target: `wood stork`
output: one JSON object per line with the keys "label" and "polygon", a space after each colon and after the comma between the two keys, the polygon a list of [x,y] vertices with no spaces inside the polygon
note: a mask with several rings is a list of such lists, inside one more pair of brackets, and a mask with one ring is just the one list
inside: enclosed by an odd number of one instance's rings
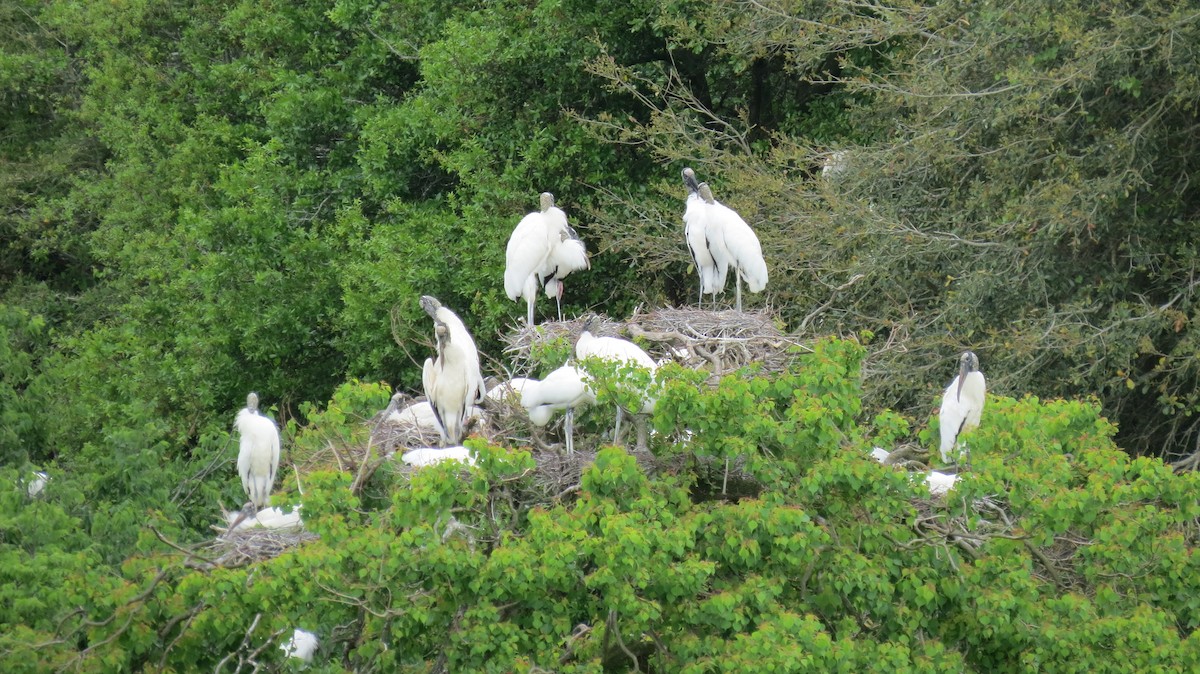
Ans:
{"label": "wood stork", "polygon": [[[436,411],[428,400],[418,400],[402,408],[392,410],[385,415],[384,422],[392,424],[399,424],[422,431],[441,433]],[[471,405],[467,411],[468,422],[473,419],[482,422],[486,421],[486,412],[482,407]]]}
{"label": "wood stork", "polygon": [[561,302],[563,291],[563,281],[571,272],[589,269],[590,265],[585,246],[568,223],[565,213],[554,205],[554,197],[550,192],[540,194],[540,211],[528,213],[518,224],[511,234],[506,251],[505,290],[508,297],[514,301],[524,297],[527,303],[527,325],[533,326],[538,285],[544,285],[546,296],[555,298],[559,317],[562,321]]}
{"label": "wood stork", "polygon": [[448,325],[435,319],[435,333],[437,344],[437,358],[427,358],[423,367],[423,386],[433,410],[436,421],[444,443],[458,444],[464,436],[471,391],[470,378],[464,349],[452,340]]}
{"label": "wood stork", "polygon": [[[717,265],[713,249],[720,248],[719,255],[726,259],[729,253],[724,250],[724,240],[719,236],[709,236],[708,227],[709,207],[699,193],[700,187],[692,168],[683,168],[682,174],[684,183],[688,190],[685,212],[683,217],[685,225],[685,237],[691,257],[700,279],[699,304],[703,308],[703,298],[706,293],[715,296],[724,286],[728,267]],[[718,234],[714,226],[713,234]]]}
{"label": "wood stork", "polygon": [[410,449],[401,456],[401,461],[406,464],[418,467],[432,465],[445,461],[458,461],[470,466],[475,466],[474,452],[462,445],[457,446],[438,448],[426,447]]}
{"label": "wood stork", "polygon": [[486,391],[486,385],[481,372],[479,354],[475,343],[470,333],[461,319],[454,311],[444,306],[435,298],[431,296],[421,296],[420,305],[435,322],[442,321],[449,329],[451,338],[457,346],[463,350],[469,375],[470,393],[469,402],[474,405],[482,405]]}
{"label": "wood stork", "polygon": [[273,529],[296,529],[304,527],[300,512],[301,506],[297,506],[290,512],[285,512],[281,507],[268,507],[251,512],[247,510],[231,512],[225,514],[228,525],[227,531],[236,531],[256,528]]}
{"label": "wood stork", "polygon": [[256,392],[250,392],[247,397],[246,407],[238,412],[235,419],[235,425],[240,435],[240,448],[237,465],[243,488],[254,510],[268,506],[280,458],[280,437],[275,422],[260,414],[258,408],[259,398]]}
{"label": "wood stork", "polygon": [[313,633],[299,628],[295,628],[292,638],[287,643],[279,646],[284,652],[284,656],[290,658],[296,658],[306,663],[311,663],[315,652],[317,650],[319,643],[317,636]]}
{"label": "wood stork", "polygon": [[950,463],[950,453],[957,445],[960,434],[964,431],[978,426],[985,401],[986,385],[984,376],[979,370],[979,362],[977,357],[972,351],[966,351],[960,357],[959,373],[945,390],[939,414],[941,459],[946,463]]}
{"label": "wood stork", "polygon": [[[592,316],[585,323],[575,345],[575,354],[577,359],[596,358],[645,368],[652,374],[656,371],[657,365],[651,356],[631,341],[615,337],[596,336],[591,332],[598,320],[596,316]],[[654,411],[655,400],[642,392],[643,402],[640,414],[650,414]],[[618,442],[621,423],[624,409],[618,405],[616,422],[613,439],[614,443]],[[639,447],[645,443],[645,429],[639,426]]]}
{"label": "wood stork", "polygon": [[[738,213],[715,200],[707,183],[699,183],[698,194],[707,206],[706,236],[710,239],[721,238],[723,246],[711,246],[710,250],[719,269],[733,267],[736,287],[736,310],[742,311],[741,290],[741,281],[745,279],[749,292],[758,293],[764,289],[768,281],[768,272],[759,241],[754,232]],[[725,271],[718,275],[719,292],[723,290]]]}
{"label": "wood stork", "polygon": [[502,403],[512,398],[519,402],[526,386],[532,382],[536,382],[536,380],[522,377],[515,377],[506,381],[498,382],[493,385],[489,385],[486,396],[487,400],[495,404]]}
{"label": "wood stork", "polygon": [[41,494],[44,490],[50,479],[49,475],[45,472],[36,470],[33,474],[33,478],[26,483],[26,492],[29,498],[34,498]]}
{"label": "wood stork", "polygon": [[834,180],[840,175],[845,173],[849,168],[849,155],[847,150],[836,150],[827,155],[824,160],[821,171],[821,177],[826,180]]}
{"label": "wood stork", "polygon": [[521,404],[527,411],[531,422],[538,426],[544,426],[549,423],[555,410],[565,409],[564,431],[567,453],[573,453],[573,429],[574,411],[577,406],[595,403],[595,396],[584,380],[584,374],[572,365],[565,365],[548,374],[542,381],[528,380],[521,394]]}

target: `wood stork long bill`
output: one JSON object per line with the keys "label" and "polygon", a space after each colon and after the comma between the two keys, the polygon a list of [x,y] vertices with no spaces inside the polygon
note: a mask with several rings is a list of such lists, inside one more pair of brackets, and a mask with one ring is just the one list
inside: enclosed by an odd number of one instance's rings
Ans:
{"label": "wood stork long bill", "polygon": [[984,376],[979,370],[979,362],[977,357],[972,351],[966,351],[959,357],[960,366],[958,374],[944,392],[939,415],[940,437],[940,450],[942,461],[949,464],[951,451],[957,446],[959,437],[962,432],[978,426],[985,401],[986,391],[986,384]]}
{"label": "wood stork long bill", "polygon": [[458,317],[432,297],[425,296],[421,298],[421,305],[434,320],[437,353],[436,359],[427,358],[423,367],[423,386],[434,413],[444,443],[457,445],[465,434],[469,408],[482,402],[484,395],[484,383],[480,371],[478,353],[473,340]]}
{"label": "wood stork long bill", "polygon": [[[657,368],[657,364],[649,354],[632,342],[617,337],[597,336],[592,333],[598,321],[598,317],[592,316],[585,323],[575,345],[576,359],[597,358],[647,369],[652,376]],[[644,403],[639,411],[643,415],[653,413],[655,400],[644,391],[638,391]],[[614,443],[619,442],[619,433],[624,409],[618,405],[613,438]],[[639,447],[645,445],[645,431],[644,424],[639,424]]]}
{"label": "wood stork long bill", "polygon": [[572,272],[589,269],[590,262],[584,245],[568,222],[565,213],[555,205],[553,193],[545,192],[540,195],[540,211],[529,213],[523,217],[511,234],[506,251],[505,290],[508,297],[513,300],[524,298],[527,303],[527,325],[533,326],[538,285],[544,286],[546,296],[555,298],[559,317],[562,321],[561,302],[564,290],[563,281]]}
{"label": "wood stork long bill", "polygon": [[573,438],[574,413],[575,407],[595,403],[595,396],[584,380],[584,374],[572,365],[565,365],[548,374],[542,381],[527,380],[521,394],[521,404],[527,411],[531,422],[538,426],[544,426],[549,423],[555,410],[565,409],[564,434],[566,438],[566,449],[568,454],[574,453]]}

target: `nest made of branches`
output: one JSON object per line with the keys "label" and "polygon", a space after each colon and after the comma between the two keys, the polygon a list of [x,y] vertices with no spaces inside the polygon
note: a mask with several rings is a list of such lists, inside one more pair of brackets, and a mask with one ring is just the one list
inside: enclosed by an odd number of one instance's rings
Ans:
{"label": "nest made of branches", "polygon": [[268,560],[278,556],[290,549],[319,538],[316,534],[299,527],[291,528],[267,528],[255,527],[223,532],[212,541],[200,548],[193,559],[202,560],[198,565],[207,568],[220,567],[233,568]]}
{"label": "nest made of branches", "polygon": [[[717,376],[727,374],[752,363],[760,363],[763,372],[783,372],[796,356],[791,346],[806,348],[806,342],[780,329],[778,317],[770,310],[741,311],[731,310],[715,311],[686,308],[662,308],[646,313],[636,313],[623,323],[600,315],[592,333],[598,336],[612,336],[636,339],[648,345],[647,352],[659,362],[674,361],[686,367],[704,368]],[[520,327],[505,337],[505,353],[511,357],[517,371],[530,372],[537,368],[536,354],[557,339],[573,345],[590,315],[568,321],[547,322],[540,325]]]}

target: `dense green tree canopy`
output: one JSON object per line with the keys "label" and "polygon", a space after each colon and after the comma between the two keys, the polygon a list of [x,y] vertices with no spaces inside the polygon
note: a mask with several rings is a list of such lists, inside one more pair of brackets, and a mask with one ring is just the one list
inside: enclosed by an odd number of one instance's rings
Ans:
{"label": "dense green tree canopy", "polygon": [[[293,622],[320,619],[331,669],[629,669],[732,670],[768,661],[787,670],[892,665],[915,670],[1196,667],[1196,481],[1163,467],[1200,444],[1196,173],[1200,138],[1200,4],[1193,2],[765,2],[642,0],[603,7],[571,0],[479,2],[11,1],[0,7],[0,460],[7,489],[0,489],[0,659],[7,669],[188,669],[246,655]],[[252,568],[195,571],[167,543],[207,539],[218,502],[237,503],[230,421],[247,391],[256,389],[284,431],[285,448],[363,440],[360,417],[383,407],[389,385],[414,391],[432,341],[417,297],[430,293],[464,316],[494,373],[505,367],[500,338],[525,311],[502,294],[504,245],[517,220],[551,190],[593,253],[593,269],[567,283],[566,310],[624,316],[637,307],[693,302],[696,281],[683,240],[681,167],[690,166],[759,232],[772,282],[750,305],[772,307],[789,329],[825,349],[785,376],[730,378],[706,392],[686,372],[667,375],[653,449],[658,456],[749,457],[755,498],[703,500],[708,464],[650,475],[622,453],[605,449],[569,498],[501,504],[509,524],[497,524],[496,499],[528,487],[524,448],[479,448],[489,457],[466,483],[451,469],[408,477],[383,471],[364,488],[343,472],[313,470],[302,499],[319,541]],[[964,348],[978,352],[994,398],[973,446],[976,476],[952,501],[932,501],[903,474],[861,460],[870,443],[930,442],[930,412]],[[433,524],[449,510],[480,534],[472,547]],[[51,489],[32,499],[24,488],[33,465],[51,470]],[[695,442],[670,442],[685,418]],[[836,152],[842,171],[821,174]]]}

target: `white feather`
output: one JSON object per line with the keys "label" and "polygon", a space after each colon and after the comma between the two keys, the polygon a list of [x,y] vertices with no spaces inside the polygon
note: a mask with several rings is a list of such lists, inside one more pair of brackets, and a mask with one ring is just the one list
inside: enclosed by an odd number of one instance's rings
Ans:
{"label": "white feather", "polygon": [[[576,345],[576,355],[578,359],[595,358],[629,364],[647,369],[652,375],[656,370],[658,366],[649,354],[632,342],[620,338],[604,336],[600,337],[594,336],[590,331],[586,330],[581,333]],[[653,412],[655,400],[649,397],[645,397],[642,413],[648,414]]]}
{"label": "white feather", "polygon": [[723,239],[717,238],[713,240],[708,237],[708,207],[698,193],[691,192],[687,198],[684,216],[686,240],[700,279],[701,294],[715,294],[723,288],[726,272],[720,268],[714,258],[713,246],[720,248],[719,254],[726,256]]}
{"label": "white feather", "polygon": [[280,437],[275,422],[248,407],[238,412],[234,423],[240,435],[240,448],[237,465],[243,488],[247,496],[256,507],[261,508],[268,506],[280,458]]}
{"label": "white feather", "polygon": [[935,471],[931,471],[925,478],[925,482],[930,492],[931,496],[943,496],[953,489],[959,479],[957,475],[946,474]]}
{"label": "white feather", "polygon": [[535,425],[544,426],[549,422],[555,411],[574,407],[595,402],[595,396],[585,382],[583,373],[573,366],[565,365],[549,373],[542,381],[529,380],[521,396],[521,404],[528,411],[530,419]]}
{"label": "white feather", "polygon": [[525,388],[530,382],[535,382],[536,380],[520,377],[515,378],[500,383],[490,388],[486,395],[487,399],[497,403],[502,402],[511,397],[515,397],[518,401],[522,395]]}
{"label": "white feather", "polygon": [[954,448],[961,433],[979,425],[986,394],[986,383],[983,373],[976,370],[967,374],[959,394],[959,376],[955,377],[944,393],[939,415],[940,437],[940,451],[943,462],[949,462]]}
{"label": "white feather", "polygon": [[296,628],[289,642],[279,647],[284,651],[285,657],[301,659],[304,663],[311,663],[314,654],[319,645],[319,641],[315,634],[302,629]]}
{"label": "white feather", "polygon": [[31,498],[35,497],[42,493],[50,478],[47,473],[40,471],[35,471],[33,479],[27,482],[26,487],[27,495]]}
{"label": "white feather", "polygon": [[[242,519],[233,530],[237,531],[256,528],[273,529],[294,529],[304,527],[300,512],[301,506],[297,506],[290,512],[285,512],[281,507],[271,507],[259,509],[253,516],[248,516]],[[226,513],[227,524],[231,526],[241,517],[240,511]]]}
{"label": "white feather", "polygon": [[564,212],[553,205],[553,196],[545,192],[542,196],[543,210],[526,214],[512,232],[506,249],[505,288],[506,294],[511,300],[525,299],[527,306],[527,323],[532,324],[538,284],[544,284],[547,296],[556,298],[560,295],[563,279],[573,272],[588,269],[590,265],[584,244],[574,236]]}
{"label": "white feather", "polygon": [[[719,268],[730,267],[747,283],[747,287],[751,292],[758,293],[764,289],[768,281],[768,272],[759,241],[755,233],[739,214],[718,201],[714,200],[708,207],[708,230],[710,239],[720,238],[724,246],[713,246],[713,256]],[[724,275],[719,279],[723,287]]]}
{"label": "white feather", "polygon": [[476,465],[473,451],[461,446],[441,448],[415,448],[404,453],[400,458],[404,463],[414,466],[428,466],[444,461],[458,461],[471,466]]}

